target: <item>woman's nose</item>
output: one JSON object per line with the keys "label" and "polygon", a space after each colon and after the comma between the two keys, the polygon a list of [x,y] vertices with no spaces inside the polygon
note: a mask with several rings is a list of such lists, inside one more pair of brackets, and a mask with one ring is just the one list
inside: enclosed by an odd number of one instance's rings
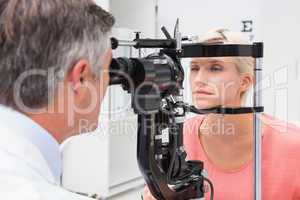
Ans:
{"label": "woman's nose", "polygon": [[207,75],[204,70],[200,69],[199,69],[197,73],[194,81],[196,82],[194,83],[206,85],[207,83],[208,76]]}

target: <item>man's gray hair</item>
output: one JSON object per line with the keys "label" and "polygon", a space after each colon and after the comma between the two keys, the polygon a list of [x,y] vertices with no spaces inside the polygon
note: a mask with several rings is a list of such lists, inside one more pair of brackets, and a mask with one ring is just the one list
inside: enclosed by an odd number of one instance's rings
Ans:
{"label": "man's gray hair", "polygon": [[[92,0],[0,0],[0,104],[16,108],[16,103],[14,97],[14,86],[16,82],[21,76],[25,76],[20,87],[19,95],[23,103],[27,106],[33,108],[39,108],[48,104],[54,93],[48,91],[55,91],[58,83],[78,60],[83,58],[88,59],[95,73],[98,74],[100,67],[100,56],[110,47],[109,34],[114,22],[112,15],[96,5]],[[50,73],[53,75],[53,81],[48,81]]]}

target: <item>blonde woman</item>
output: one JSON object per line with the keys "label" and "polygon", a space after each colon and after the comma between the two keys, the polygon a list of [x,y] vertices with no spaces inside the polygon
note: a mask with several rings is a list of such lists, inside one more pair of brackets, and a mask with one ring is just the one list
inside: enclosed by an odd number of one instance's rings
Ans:
{"label": "blonde woman", "polygon": [[[230,115],[210,114],[195,117],[187,120],[184,126],[184,143],[188,156],[188,160],[200,160],[204,161],[204,166],[210,178],[214,185],[214,199],[219,200],[252,200],[254,183],[253,178],[253,114]],[[281,199],[296,200],[300,200],[300,129],[294,125],[283,122],[265,114],[262,114],[260,119],[262,124],[262,200],[268,200]],[[239,107],[243,106],[247,94],[253,83],[253,70],[254,62],[252,58],[248,57],[220,57],[216,58],[198,58],[192,59],[190,66],[190,75],[189,79],[193,98],[193,104],[198,108],[204,109],[222,105],[226,107]],[[250,42],[240,33],[233,32],[223,29],[211,31],[201,37],[200,42],[211,44],[249,44]],[[154,199],[146,187],[144,197],[147,200]],[[209,199],[209,192],[206,192],[206,199]]]}

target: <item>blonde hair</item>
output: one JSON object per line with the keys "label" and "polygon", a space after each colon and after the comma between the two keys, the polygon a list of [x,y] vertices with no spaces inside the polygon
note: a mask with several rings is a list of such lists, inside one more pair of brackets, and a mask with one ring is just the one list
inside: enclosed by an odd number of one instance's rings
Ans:
{"label": "blonde hair", "polygon": [[[204,44],[251,44],[250,40],[244,35],[240,32],[234,32],[227,29],[221,29],[216,29],[209,31],[205,34],[197,38],[197,41]],[[248,74],[252,76],[250,77],[254,77],[254,59],[251,57],[233,57],[234,61],[238,71],[241,74]],[[246,98],[250,89],[249,87],[246,92],[241,93],[242,104],[245,104],[246,100]]]}

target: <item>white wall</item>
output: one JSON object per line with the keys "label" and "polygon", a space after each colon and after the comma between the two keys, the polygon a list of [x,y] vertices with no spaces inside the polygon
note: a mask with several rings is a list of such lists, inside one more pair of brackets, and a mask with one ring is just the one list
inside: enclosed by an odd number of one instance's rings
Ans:
{"label": "white wall", "polygon": [[109,3],[110,5],[109,1],[110,0],[95,0],[95,3],[103,8],[103,9],[108,10],[109,10],[109,6],[110,8]]}
{"label": "white wall", "polygon": [[218,28],[220,27],[232,29],[238,31],[242,30],[242,25],[241,20],[245,20],[249,19],[254,20],[254,30],[256,35],[259,36],[260,19],[260,0],[244,0],[240,1],[232,0],[221,1],[215,0],[207,1],[191,0],[187,1],[177,0],[158,0],[159,12],[159,26],[165,25],[169,27],[169,31],[173,31],[174,25],[176,20],[179,16],[181,23],[181,30],[184,35],[198,35],[203,33],[213,28]]}
{"label": "white wall", "polygon": [[262,24],[263,40],[265,44],[265,52],[264,63],[265,79],[269,81],[271,87],[267,87],[264,91],[264,104],[269,112],[278,116],[283,119],[290,121],[300,121],[300,98],[299,91],[300,79],[299,70],[300,52],[299,48],[300,40],[300,28],[299,26],[300,14],[299,10],[300,6],[300,2],[296,0],[279,1],[267,0],[262,0]]}
{"label": "white wall", "polygon": [[138,31],[142,31],[143,36],[146,37],[154,37],[155,31],[155,1],[153,0],[110,0],[110,10],[115,17],[116,19],[116,27],[129,28]]}
{"label": "white wall", "polygon": [[158,29],[164,24],[172,33],[177,16],[179,17],[181,22],[181,29],[184,34],[193,35],[197,35],[212,28],[221,27],[226,27],[240,31],[242,28],[241,20],[245,20],[250,19],[254,20],[254,33],[259,36],[260,23],[259,19],[261,6],[260,0],[249,0],[237,1],[233,0],[223,1],[218,1],[216,0],[210,1],[188,0],[190,1],[174,0],[110,0],[110,10],[117,20],[116,23],[116,27],[125,27],[141,31],[148,37],[155,37],[155,6],[158,5]]}

